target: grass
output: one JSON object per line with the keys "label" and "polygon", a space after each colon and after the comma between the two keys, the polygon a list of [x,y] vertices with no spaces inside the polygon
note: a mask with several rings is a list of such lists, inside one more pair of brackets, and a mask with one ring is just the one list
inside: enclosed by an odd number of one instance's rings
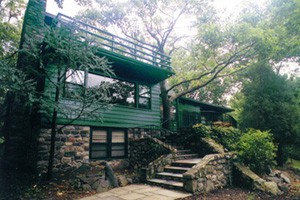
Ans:
{"label": "grass", "polygon": [[289,159],[289,164],[290,162],[291,167],[298,169],[300,169],[300,161],[298,160],[293,159]]}

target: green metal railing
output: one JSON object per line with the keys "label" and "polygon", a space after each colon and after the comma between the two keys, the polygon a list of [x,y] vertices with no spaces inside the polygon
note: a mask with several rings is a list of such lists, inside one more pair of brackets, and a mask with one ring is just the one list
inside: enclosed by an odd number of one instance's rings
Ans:
{"label": "green metal railing", "polygon": [[162,140],[166,139],[166,137],[177,134],[177,132],[176,132],[162,128],[158,126],[154,125],[143,125],[145,126],[140,126],[132,128],[133,137],[135,138],[139,138],[140,137],[144,134],[149,136],[153,138],[157,138]]}
{"label": "green metal railing", "polygon": [[170,57],[166,55],[159,52],[157,47],[141,42],[137,43],[123,38],[110,33],[70,17],[59,13],[57,16],[57,21],[63,25],[72,25],[78,28],[78,30],[82,32],[85,39],[89,39],[91,45],[94,45],[104,49],[110,51],[132,58],[136,60],[156,66],[164,69],[171,70],[171,66]]}

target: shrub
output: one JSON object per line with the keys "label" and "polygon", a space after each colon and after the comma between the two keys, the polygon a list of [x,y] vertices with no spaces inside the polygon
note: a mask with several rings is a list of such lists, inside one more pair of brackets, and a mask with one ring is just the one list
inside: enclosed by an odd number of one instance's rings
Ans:
{"label": "shrub", "polygon": [[239,140],[243,133],[240,130],[233,127],[211,126],[207,126],[202,124],[198,124],[194,126],[193,127],[193,128],[196,133],[199,137],[208,137],[223,145],[227,149],[232,151],[236,149],[236,146]]}
{"label": "shrub", "polygon": [[250,167],[254,172],[261,174],[269,171],[269,169],[275,165],[275,160],[277,147],[275,145],[272,141],[271,134],[267,131],[263,131],[252,129],[250,129],[247,133],[243,135],[237,145],[238,155],[238,159],[242,162]]}
{"label": "shrub", "polygon": [[243,134],[240,130],[233,127],[225,127],[219,126],[216,126],[212,127],[212,133],[218,142],[223,145],[223,146],[229,150],[233,151],[236,150],[237,146],[237,144]]}
{"label": "shrub", "polygon": [[211,134],[212,130],[211,132],[211,128],[212,127],[201,124],[197,124],[193,126],[193,129],[198,136],[203,137],[209,137],[213,136]]}

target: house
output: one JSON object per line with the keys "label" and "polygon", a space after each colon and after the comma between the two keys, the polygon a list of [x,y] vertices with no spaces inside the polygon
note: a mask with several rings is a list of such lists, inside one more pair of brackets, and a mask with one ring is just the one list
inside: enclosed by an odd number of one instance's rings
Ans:
{"label": "house", "polygon": [[[98,71],[83,71],[74,79],[66,78],[65,88],[66,94],[71,88],[82,87],[87,87],[99,84],[104,81],[114,85],[120,89],[114,97],[114,105],[109,111],[102,113],[104,119],[100,122],[89,118],[74,120],[72,124],[65,127],[56,135],[54,169],[59,170],[72,167],[77,167],[92,160],[107,159],[118,159],[128,157],[128,141],[132,134],[131,129],[148,126],[161,127],[160,94],[159,83],[173,75],[169,57],[160,53],[155,47],[141,42],[135,43],[71,18],[62,14],[56,16],[43,12],[45,5],[45,1],[30,1],[25,16],[21,44],[21,48],[27,36],[41,41],[44,36],[42,30],[44,26],[51,26],[54,19],[57,23],[57,28],[70,24],[77,26],[83,34],[97,38],[99,42],[97,55],[106,57],[112,66],[115,76],[109,77]],[[20,120],[26,122],[28,131],[18,131],[17,138],[27,137],[23,145],[15,145],[23,159],[28,159],[24,162],[34,165],[41,173],[47,171],[50,147],[51,133],[50,125],[40,116],[24,120],[24,111]],[[203,120],[214,121],[224,113],[231,111],[231,109],[203,103],[183,98],[176,100],[175,119],[177,128],[185,128],[196,123],[203,122]],[[28,61],[22,57],[19,61],[19,68],[25,68],[39,65],[34,60]],[[57,123],[62,126],[69,123],[64,116],[58,114]],[[76,104],[75,100],[71,100],[64,93],[61,103]],[[39,91],[50,92],[47,83],[42,83]],[[33,152],[37,152],[37,156],[33,156]],[[19,165],[24,165],[22,160]],[[215,112],[212,116],[210,112]]]}
{"label": "house", "polygon": [[235,127],[238,125],[235,119],[226,113],[234,111],[233,109],[226,107],[198,101],[192,99],[181,97],[176,100],[175,105],[173,111],[174,113],[173,118],[175,122],[175,126],[178,129],[188,128],[198,123],[207,124],[205,125],[210,125],[217,122],[222,122]]}

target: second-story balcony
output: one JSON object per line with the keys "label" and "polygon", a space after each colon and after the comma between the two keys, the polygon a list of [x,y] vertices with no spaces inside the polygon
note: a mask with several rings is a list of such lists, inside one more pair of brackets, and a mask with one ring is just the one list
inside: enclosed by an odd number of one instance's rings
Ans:
{"label": "second-story balcony", "polygon": [[154,84],[166,79],[174,74],[171,67],[170,57],[164,54],[160,53],[156,47],[152,45],[123,38],[113,34],[65,15],[59,13],[56,17],[46,13],[46,24],[55,19],[59,26],[70,26],[76,27],[76,30],[80,31],[83,39],[88,39],[90,44],[91,45],[99,47],[99,56],[105,56],[112,63],[114,71],[117,76],[142,82],[146,82]]}

